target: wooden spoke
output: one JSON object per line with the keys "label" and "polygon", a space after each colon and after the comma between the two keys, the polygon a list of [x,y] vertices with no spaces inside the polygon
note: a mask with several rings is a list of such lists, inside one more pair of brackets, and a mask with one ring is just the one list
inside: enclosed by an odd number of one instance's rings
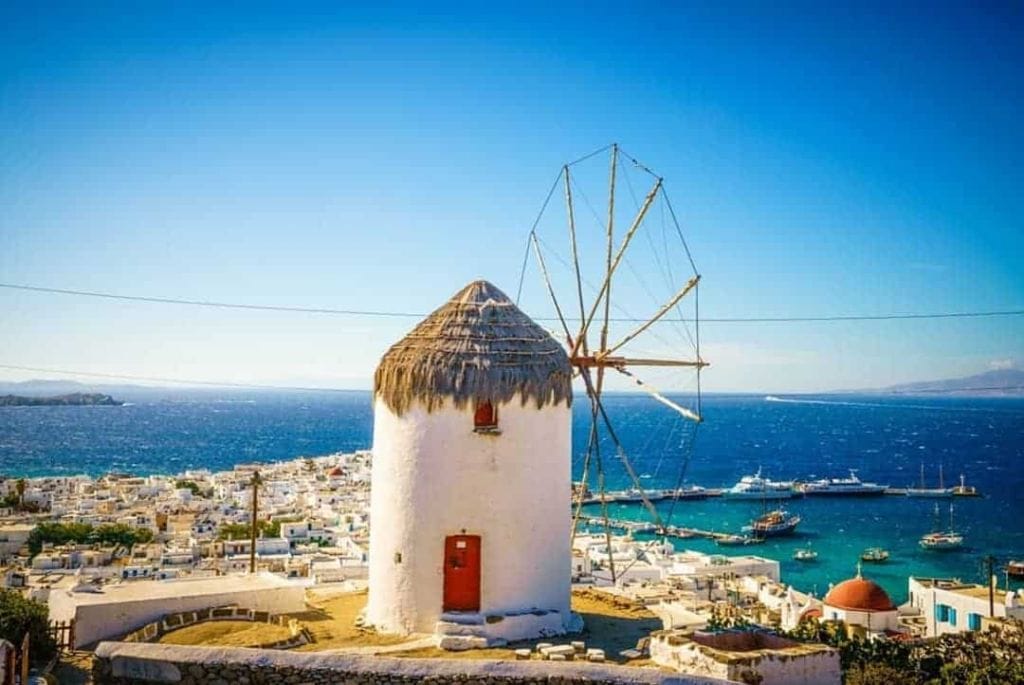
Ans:
{"label": "wooden spoke", "polygon": [[583,322],[581,330],[572,348],[571,356],[575,356],[579,350],[581,339],[585,337],[598,308],[607,294],[611,280],[626,250],[654,200],[662,184],[662,179],[659,178],[652,189],[648,194],[625,236],[608,269],[601,287],[589,313]]}
{"label": "wooden spoke", "polygon": [[[609,180],[609,201],[606,240],[606,273],[610,273],[612,269],[613,235],[616,174],[618,159],[618,145],[613,143],[610,163]],[[603,352],[607,347],[611,299],[611,283],[609,282],[604,299],[604,309],[603,322],[600,337],[600,348]],[[603,387],[604,375],[604,369],[598,366],[597,377],[597,390],[599,395]]]}
{"label": "wooden spoke", "polygon": [[535,233],[531,233],[531,237],[537,258],[547,289],[555,308],[559,320],[563,328],[567,341],[571,341],[572,337],[554,291],[538,240]]}
{"label": "wooden spoke", "polygon": [[575,539],[579,520],[582,512],[584,498],[584,491],[587,487],[591,456],[595,448],[597,441],[597,424],[595,411],[592,405],[592,414],[591,429],[582,469],[581,482],[582,491],[580,491],[573,518],[570,548]]}
{"label": "wooden spoke", "polygon": [[667,406],[686,418],[699,423],[703,422],[703,418],[700,414],[680,405],[666,397],[654,387],[647,384],[626,369],[616,367],[616,370],[632,379],[636,385],[652,396],[655,400]]}
{"label": "wooden spoke", "polygon": [[588,374],[584,374],[583,377],[592,401],[595,405],[605,427],[616,448],[618,456],[629,476],[634,488],[639,492],[643,503],[651,515],[652,519],[659,528],[664,528],[660,516],[653,504],[648,497],[617,435],[598,394],[596,393],[592,382]]}
{"label": "wooden spoke", "polygon": [[[687,284],[659,309],[654,316],[626,336],[611,348],[607,350],[608,354],[613,353],[625,345],[637,336],[642,333],[655,323],[671,310],[678,302],[697,286],[701,277],[697,275],[689,280]],[[604,343],[602,343],[602,350],[606,349]]]}
{"label": "wooden spoke", "polygon": [[583,317],[585,313],[585,309],[579,260],[575,221],[574,208],[569,167],[565,165],[563,172],[568,223],[575,278],[576,282],[580,316]]}
{"label": "wooden spoke", "polygon": [[[608,553],[608,560],[612,583],[615,584],[617,580],[614,557],[611,539],[611,532],[612,528],[608,511],[608,507],[607,498],[604,496],[606,491],[605,486],[603,463],[600,450],[599,444],[595,444],[595,453],[597,464],[598,487],[600,495],[600,501],[604,523],[605,537],[606,545]],[[596,426],[596,416],[593,424]]]}
{"label": "wooden spoke", "polygon": [[579,368],[610,367],[620,369],[630,366],[682,367],[703,368],[710,364],[702,360],[649,359],[643,358],[631,358],[598,353],[593,355],[577,356],[570,359],[571,363]]}

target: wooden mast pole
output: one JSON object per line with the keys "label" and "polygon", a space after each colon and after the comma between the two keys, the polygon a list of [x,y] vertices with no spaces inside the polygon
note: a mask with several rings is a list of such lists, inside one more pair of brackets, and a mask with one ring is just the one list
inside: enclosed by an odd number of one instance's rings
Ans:
{"label": "wooden mast pole", "polygon": [[250,554],[249,573],[253,575],[256,571],[256,549],[258,521],[258,489],[262,481],[258,470],[253,473],[252,482],[251,511],[251,521],[250,542],[251,540]]}

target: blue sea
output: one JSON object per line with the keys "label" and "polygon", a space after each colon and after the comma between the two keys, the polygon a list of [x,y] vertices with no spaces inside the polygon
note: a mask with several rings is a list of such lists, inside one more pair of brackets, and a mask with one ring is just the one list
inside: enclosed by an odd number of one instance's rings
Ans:
{"label": "blue sea", "polygon": [[[863,573],[883,585],[899,602],[907,597],[906,578],[910,574],[984,580],[983,557],[1024,558],[1024,400],[853,396],[794,396],[771,402],[762,397],[712,396],[704,399],[705,422],[697,430],[645,396],[609,395],[605,402],[616,431],[646,488],[671,488],[680,480],[709,487],[726,487],[759,468],[773,480],[844,476],[851,467],[865,480],[902,487],[918,482],[922,462],[930,486],[937,485],[940,463],[949,485],[961,474],[985,496],[953,499],[956,526],[966,534],[966,548],[951,553],[919,550],[917,539],[934,526],[934,501],[893,496],[866,498],[808,498],[793,500],[786,507],[804,517],[796,536],[746,548],[720,548],[702,539],[677,542],[677,547],[732,553],[748,552],[781,560],[784,580],[803,590],[824,593],[830,584],[852,576],[861,549],[879,545],[893,552],[888,564],[866,566]],[[30,476],[108,472],[175,473],[191,468],[228,469],[237,463],[282,460],[369,447],[373,429],[369,393],[289,394],[149,391],[121,407],[44,407],[0,408],[0,474]],[[734,532],[760,512],[761,503],[711,500],[659,504],[662,515],[675,524]],[[574,471],[579,474],[589,429],[589,404],[579,400],[574,409]],[[630,483],[606,435],[601,444],[609,488],[627,488]],[[612,505],[613,516],[643,520],[649,515],[638,505]],[[808,544],[820,554],[816,563],[793,562],[793,551]],[[944,523],[948,518],[948,499],[942,503]]]}

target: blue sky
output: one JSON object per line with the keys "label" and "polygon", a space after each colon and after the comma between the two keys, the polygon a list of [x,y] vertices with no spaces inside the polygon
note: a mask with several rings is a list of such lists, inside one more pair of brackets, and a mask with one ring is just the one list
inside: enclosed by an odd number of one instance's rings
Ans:
{"label": "blue sky", "polygon": [[[5,7],[0,25],[0,282],[157,296],[356,309],[429,311],[469,280],[483,276],[514,292],[527,233],[558,169],[565,162],[614,141],[663,176],[702,277],[701,312],[708,317],[812,315],[1018,309],[1024,307],[1022,191],[1024,187],[1024,16],[1018,6],[783,4],[496,5],[487,9],[390,4],[356,10],[327,5],[153,5],[143,10],[126,5]],[[0,290],[0,363],[107,373],[246,382],[366,387],[378,357],[414,320],[242,312],[104,301]],[[1024,360],[1024,317],[959,320],[796,324],[706,324],[701,330],[712,390],[791,391],[860,387],[978,372]],[[531,268],[522,304],[538,318],[551,313]],[[653,308],[624,290],[622,306],[639,313]],[[0,370],[0,377],[19,379],[43,374]]]}

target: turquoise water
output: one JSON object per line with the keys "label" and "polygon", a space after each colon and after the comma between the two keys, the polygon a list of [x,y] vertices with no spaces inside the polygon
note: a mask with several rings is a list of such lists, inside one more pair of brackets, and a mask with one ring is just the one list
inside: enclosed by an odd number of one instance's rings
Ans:
{"label": "turquoise water", "polygon": [[[937,485],[939,464],[943,466],[947,486],[961,474],[983,493],[983,497],[936,500],[892,496],[870,497],[806,497],[783,502],[787,509],[803,518],[794,535],[743,548],[720,547],[703,538],[675,542],[676,547],[723,553],[748,553],[780,560],[784,580],[803,590],[823,594],[830,585],[854,575],[861,550],[875,545],[888,549],[892,556],[886,564],[864,564],[864,575],[880,583],[898,602],[907,598],[907,575],[951,577],[984,582],[983,557],[991,553],[1001,561],[1024,556],[1024,401],[1011,399],[830,397],[769,402],[761,398],[714,397],[705,403],[706,423],[699,427],[686,480],[706,487],[728,486],[761,467],[773,480],[844,476],[849,468],[857,468],[862,479],[901,488],[919,481],[920,465],[924,462],[929,485]],[[679,439],[673,436],[663,448],[661,436],[670,436],[671,425],[637,398],[620,398],[612,406],[628,430],[620,432],[647,487],[673,487],[678,461],[668,462],[660,456]],[[658,504],[659,511],[674,524],[739,533],[742,526],[761,513],[762,503],[715,499]],[[948,522],[948,505],[953,502],[956,527],[966,535],[966,545],[959,551],[939,552],[921,550],[916,541],[934,527],[934,505],[939,501],[944,525]],[[650,517],[640,504],[611,505],[611,516],[649,521]],[[820,554],[815,562],[793,561],[794,550],[808,545]],[[610,461],[612,487],[624,487],[630,482],[621,467]],[[578,425],[576,437],[580,445],[585,433]]]}
{"label": "turquoise water", "polygon": [[[790,501],[786,507],[803,517],[797,536],[739,550],[781,560],[784,579],[801,589],[824,592],[828,585],[853,575],[860,550],[870,546],[888,547],[893,556],[888,564],[865,566],[865,574],[881,583],[896,599],[905,599],[907,574],[952,576],[981,581],[983,556],[990,553],[1001,559],[1024,557],[1024,400],[944,398],[933,399],[826,396],[771,403],[760,397],[717,396],[705,399],[706,423],[699,428],[689,462],[683,449],[693,425],[681,423],[673,413],[641,396],[607,396],[606,405],[619,435],[646,487],[674,487],[685,464],[685,481],[711,487],[727,486],[760,467],[773,479],[842,476],[855,467],[863,479],[903,487],[917,480],[922,461],[933,486],[942,463],[949,484],[961,473],[985,494],[981,499],[955,499],[957,525],[968,536],[964,550],[945,553],[920,551],[916,540],[931,529],[934,501],[897,497],[857,498],[807,498]],[[0,409],[0,472],[10,475],[97,474],[112,470],[140,473],[175,473],[190,468],[226,469],[240,462],[271,461],[368,447],[373,433],[369,393],[283,395],[164,392],[148,391],[124,397],[134,403],[124,407],[41,407]],[[760,502],[680,501],[672,514],[672,523],[735,532],[761,509]],[[574,410],[574,468],[578,477],[590,425],[587,403],[578,401]],[[627,487],[629,482],[606,435],[601,436],[610,489]],[[793,562],[793,549],[809,544],[820,553],[817,563]],[[738,554],[737,548],[720,548],[705,540],[686,540],[679,547]],[[646,513],[637,505],[613,506],[615,516],[643,520]],[[667,518],[669,503],[658,505]]]}

